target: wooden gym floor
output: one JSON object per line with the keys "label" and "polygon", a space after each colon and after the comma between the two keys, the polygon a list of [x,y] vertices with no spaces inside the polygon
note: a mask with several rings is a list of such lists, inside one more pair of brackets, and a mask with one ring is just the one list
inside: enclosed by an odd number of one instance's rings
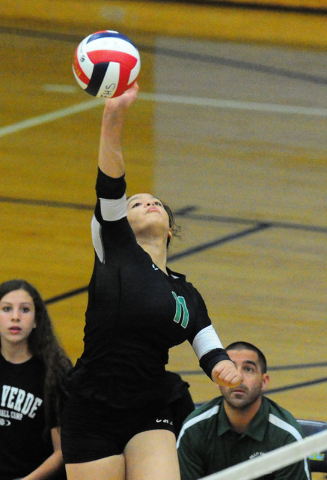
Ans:
{"label": "wooden gym floor", "polygon": [[[213,322],[224,345],[240,339],[254,343],[266,353],[271,373],[270,396],[299,418],[327,420],[326,408],[327,356],[326,352],[327,220],[326,208],[327,162],[327,52],[323,49],[253,43],[148,35],[138,32],[132,38],[140,50],[142,62],[139,99],[130,111],[125,130],[124,149],[127,166],[128,194],[149,190],[171,205],[182,228],[182,238],[174,240],[170,253],[170,268],[184,272],[204,296]],[[22,27],[1,26],[0,139],[1,264],[0,281],[22,276],[36,285],[46,300],[58,334],[74,362],[82,349],[86,287],[91,273],[93,257],[90,235],[102,101],[89,96],[78,87],[71,72],[71,57],[80,39],[95,30],[77,32],[28,28],[26,24]],[[169,369],[183,373],[190,386],[195,402],[206,401],[219,393],[201,371],[191,345],[185,344],[171,350]]]}

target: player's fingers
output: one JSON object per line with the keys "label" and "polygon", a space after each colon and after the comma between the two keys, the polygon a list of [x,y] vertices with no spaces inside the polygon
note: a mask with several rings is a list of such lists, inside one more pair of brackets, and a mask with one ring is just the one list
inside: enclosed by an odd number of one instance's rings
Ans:
{"label": "player's fingers", "polygon": [[230,384],[230,385],[234,387],[240,385],[242,382],[242,376],[238,373],[231,379]]}
{"label": "player's fingers", "polygon": [[239,385],[242,381],[242,378],[238,371],[234,368],[226,368],[221,371],[219,376],[218,377],[218,383],[224,386],[230,386],[234,387]]}
{"label": "player's fingers", "polygon": [[120,111],[122,112],[126,110],[135,99],[136,99],[138,90],[138,85],[134,84],[131,88],[118,97],[106,99],[105,104],[105,108],[107,113],[119,112]]}

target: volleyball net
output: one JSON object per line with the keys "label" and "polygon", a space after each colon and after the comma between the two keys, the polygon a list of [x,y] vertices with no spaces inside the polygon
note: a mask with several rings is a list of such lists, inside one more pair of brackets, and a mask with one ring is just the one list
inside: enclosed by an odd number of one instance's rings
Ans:
{"label": "volleyball net", "polygon": [[302,460],[318,452],[322,452],[327,450],[327,430],[326,430],[277,449],[265,454],[234,466],[217,473],[204,477],[200,480],[253,480],[265,475]]}

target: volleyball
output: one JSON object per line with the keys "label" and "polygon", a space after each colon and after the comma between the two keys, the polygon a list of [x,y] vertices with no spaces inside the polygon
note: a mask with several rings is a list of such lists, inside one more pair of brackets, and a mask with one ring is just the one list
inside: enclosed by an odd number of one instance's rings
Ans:
{"label": "volleyball", "polygon": [[115,31],[107,30],[93,33],[82,40],[75,51],[73,62],[73,72],[76,80],[80,87],[92,96],[99,97],[110,98],[120,96],[134,84],[138,77],[141,65],[140,56],[138,50],[128,37]]}

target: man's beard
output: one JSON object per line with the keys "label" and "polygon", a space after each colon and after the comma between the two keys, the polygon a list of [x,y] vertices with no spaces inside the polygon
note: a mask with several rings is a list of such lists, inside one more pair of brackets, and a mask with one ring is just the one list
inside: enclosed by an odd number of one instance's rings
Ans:
{"label": "man's beard", "polygon": [[240,398],[236,398],[238,394],[233,392],[229,390],[229,395],[223,395],[225,400],[230,407],[236,410],[246,410],[250,408],[253,404],[257,402],[260,397],[261,397],[262,393],[261,387],[259,387],[250,393],[249,390],[245,385],[241,385],[237,388],[244,390],[245,394],[240,394]]}

